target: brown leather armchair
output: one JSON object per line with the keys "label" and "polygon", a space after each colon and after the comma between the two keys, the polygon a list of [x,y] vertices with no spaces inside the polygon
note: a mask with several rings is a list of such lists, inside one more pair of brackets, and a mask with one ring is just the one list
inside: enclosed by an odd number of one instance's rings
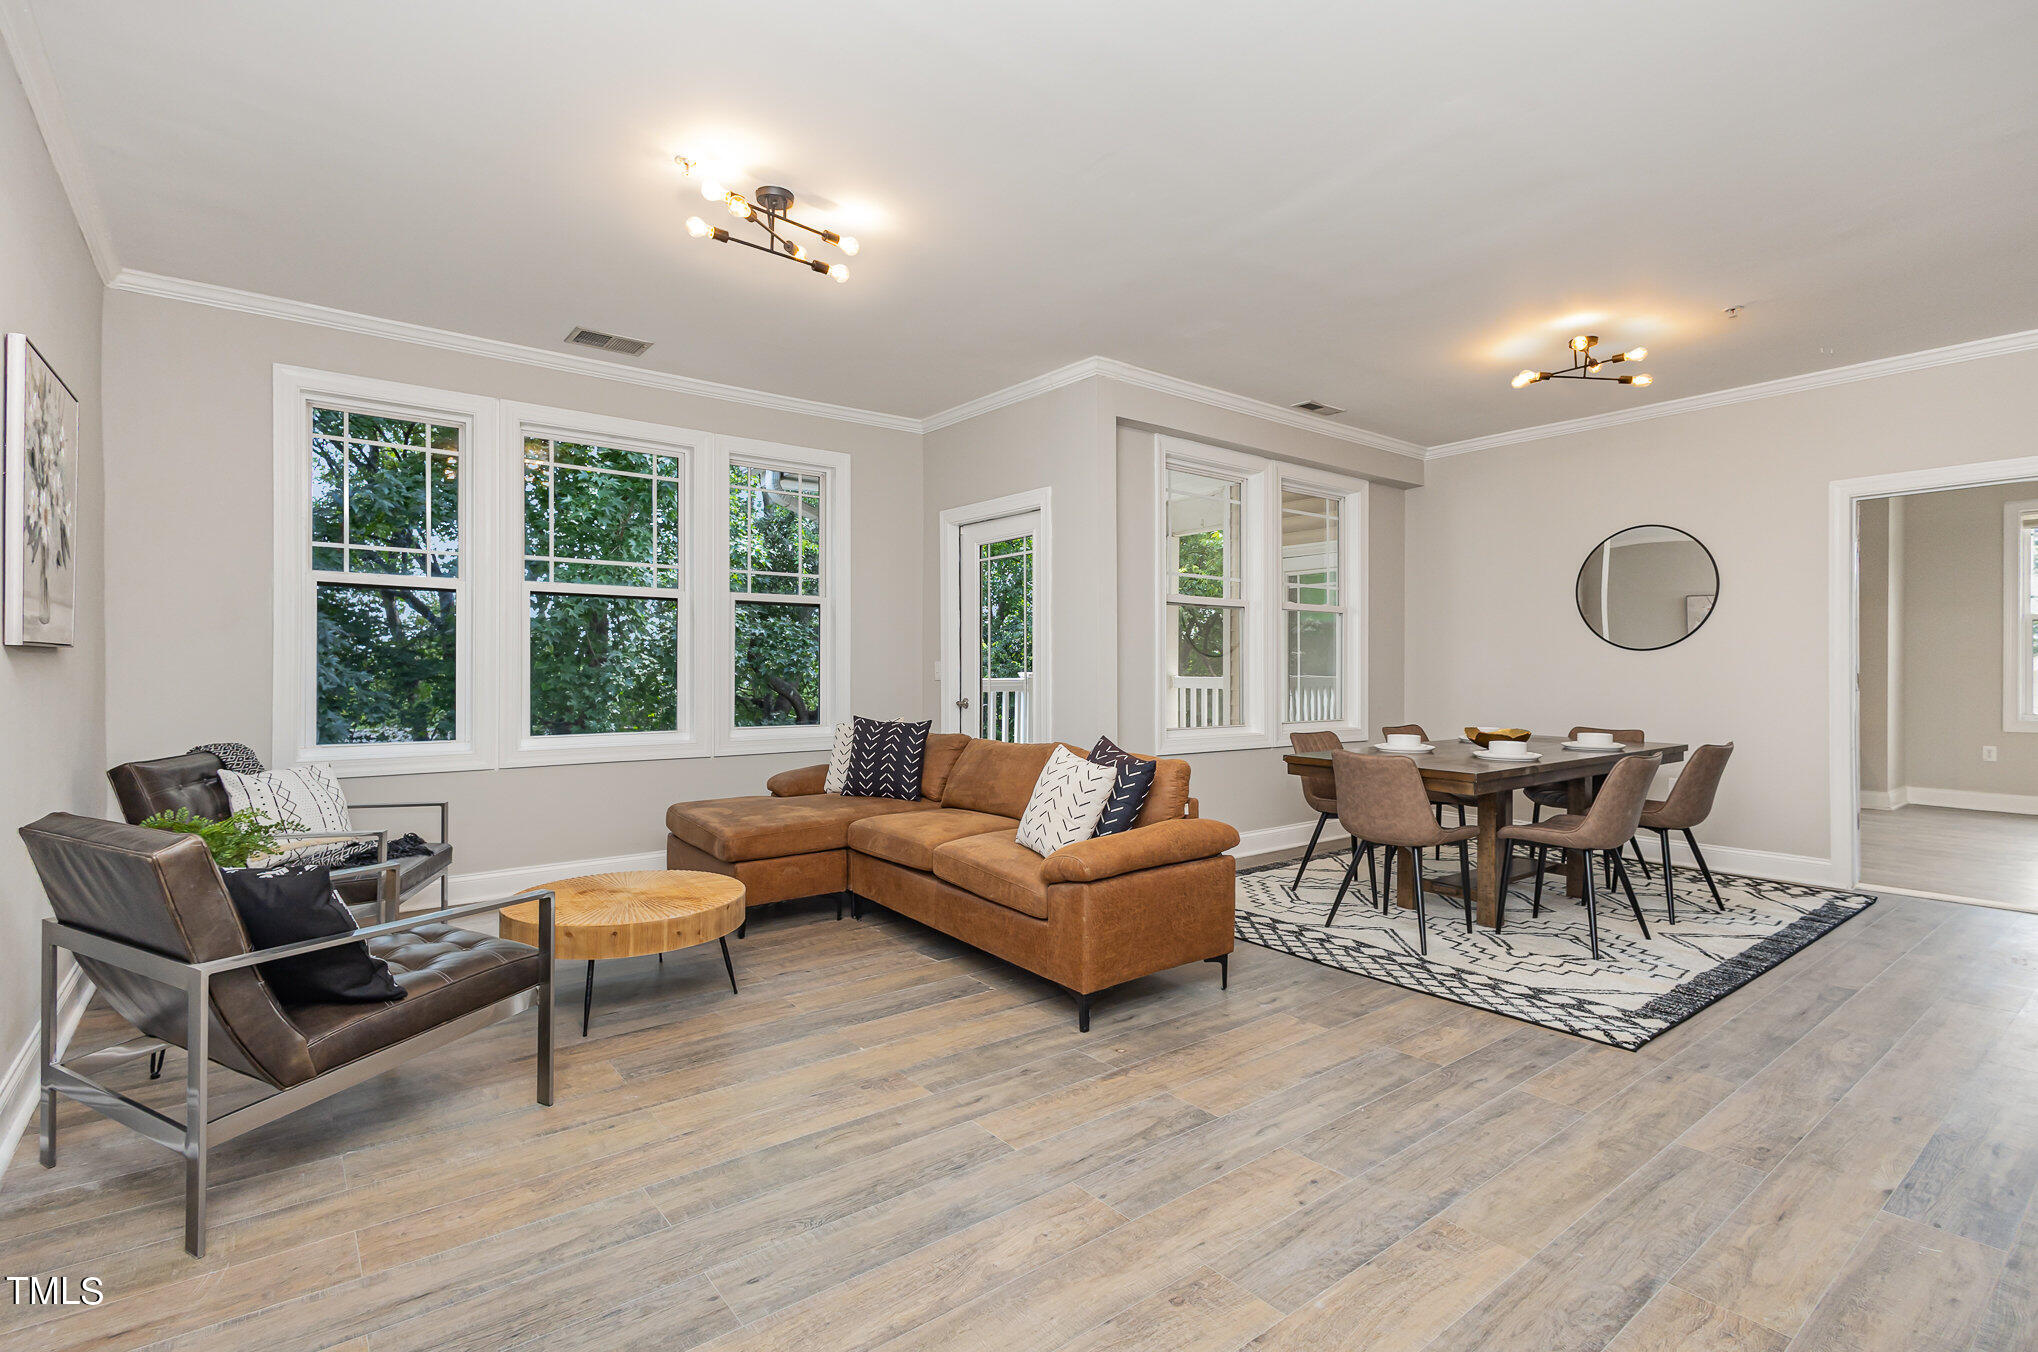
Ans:
{"label": "brown leather armchair", "polygon": [[[56,812],[19,831],[55,914],[43,922],[41,962],[41,1163],[54,1167],[57,1098],[60,1093],[183,1155],[186,1172],[186,1249],[203,1256],[208,1150],[488,1024],[537,1006],[537,1101],[552,1103],[552,892],[546,891],[434,912],[431,921],[399,921],[276,948],[253,950],[206,845],[194,837]],[[88,1072],[142,1053],[126,1046],[59,1063],[54,1045],[58,951],[70,951],[110,1007],[148,1038],[187,1050],[185,1111],[181,1123],[88,1077]],[[342,1004],[286,1004],[278,999],[257,965],[358,941],[388,965],[406,996],[400,1000]],[[534,898],[540,902],[540,944],[535,948],[441,923]],[[278,1092],[216,1117],[208,1106],[213,1062],[275,1088]],[[395,868],[386,865],[382,885],[393,890]]]}
{"label": "brown leather armchair", "polygon": [[[211,752],[195,751],[180,755],[117,765],[107,772],[125,819],[135,825],[158,813],[184,808],[207,820],[221,820],[231,814],[230,802],[220,775],[221,763]],[[443,800],[399,803],[349,804],[350,811],[436,808],[439,815],[439,841],[431,845],[430,854],[393,860],[398,869],[397,906],[436,879],[440,882],[440,908],[449,903],[446,881],[453,851],[449,839],[449,804]],[[368,910],[378,899],[382,869],[379,863],[334,872],[334,885],[342,900],[363,919],[378,921],[393,919],[396,911],[370,914]],[[377,844],[379,861],[387,861],[387,830],[356,833],[363,841]]]}

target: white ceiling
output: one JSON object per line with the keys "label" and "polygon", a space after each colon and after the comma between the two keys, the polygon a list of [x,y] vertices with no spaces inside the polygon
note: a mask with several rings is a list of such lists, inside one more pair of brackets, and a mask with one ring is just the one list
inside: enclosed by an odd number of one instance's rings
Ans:
{"label": "white ceiling", "polygon": [[[63,106],[124,266],[557,350],[574,323],[657,342],[635,365],[918,418],[1093,353],[1283,405],[1313,397],[1348,409],[1339,420],[1428,445],[2037,327],[2038,7],[2027,0],[1577,0],[1573,3],[1216,3],[1212,0],[676,4],[655,0],[376,0],[280,5],[271,0],[31,0]],[[707,156],[839,207],[864,247],[843,287],[764,256],[688,238],[681,223],[707,206],[670,164],[676,152]],[[1654,387],[1507,383],[1521,366],[1561,364],[1567,334],[1586,325],[1616,347],[1647,343]]]}

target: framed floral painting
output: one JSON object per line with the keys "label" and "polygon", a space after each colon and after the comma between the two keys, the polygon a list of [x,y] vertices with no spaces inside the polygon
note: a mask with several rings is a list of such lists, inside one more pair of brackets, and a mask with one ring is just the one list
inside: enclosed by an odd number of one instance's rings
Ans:
{"label": "framed floral painting", "polygon": [[77,398],[24,334],[8,334],[6,339],[4,373],[4,432],[0,432],[0,451],[4,451],[4,520],[0,520],[5,555],[0,555],[0,622],[4,622],[4,641],[11,645],[67,645],[73,643],[76,615],[77,505],[80,408]]}

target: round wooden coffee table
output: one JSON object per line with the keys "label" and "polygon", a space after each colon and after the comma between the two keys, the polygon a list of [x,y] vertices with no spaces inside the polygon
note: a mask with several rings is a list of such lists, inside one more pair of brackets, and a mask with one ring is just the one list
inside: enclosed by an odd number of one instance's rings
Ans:
{"label": "round wooden coffee table", "polygon": [[[555,893],[554,952],[556,959],[588,961],[583,1003],[583,1036],[587,1035],[591,1014],[595,960],[659,954],[718,940],[733,993],[738,990],[726,938],[744,922],[747,890],[736,878],[712,872],[654,870],[585,875],[542,885]],[[500,933],[506,938],[536,946],[539,940],[539,902],[531,901],[501,911]]]}

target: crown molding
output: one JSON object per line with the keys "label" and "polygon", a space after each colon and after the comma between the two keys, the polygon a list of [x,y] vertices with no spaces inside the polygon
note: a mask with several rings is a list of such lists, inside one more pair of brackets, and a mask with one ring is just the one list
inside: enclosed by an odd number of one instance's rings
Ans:
{"label": "crown molding", "polygon": [[923,424],[915,418],[794,397],[655,370],[629,367],[573,353],[558,352],[207,283],[124,269],[108,284],[112,289],[319,326],[619,382],[780,411],[918,434]]}
{"label": "crown molding", "polygon": [[1424,458],[1432,460],[1812,390],[1941,366],[2038,349],[2038,330],[2023,331],[1655,403],[1631,409],[1620,410],[1431,446]]}
{"label": "crown molding", "polygon": [[4,41],[76,223],[101,280],[110,285],[122,270],[105,214],[79,144],[71,128],[28,0],[0,0],[0,41]]}
{"label": "crown molding", "polygon": [[935,431],[1091,377],[1103,377],[1261,420],[1304,430],[1330,438],[1420,460],[1426,452],[1420,445],[1367,429],[1334,422],[1249,397],[1192,382],[1102,356],[1090,356],[927,417],[922,424],[926,431]]}

